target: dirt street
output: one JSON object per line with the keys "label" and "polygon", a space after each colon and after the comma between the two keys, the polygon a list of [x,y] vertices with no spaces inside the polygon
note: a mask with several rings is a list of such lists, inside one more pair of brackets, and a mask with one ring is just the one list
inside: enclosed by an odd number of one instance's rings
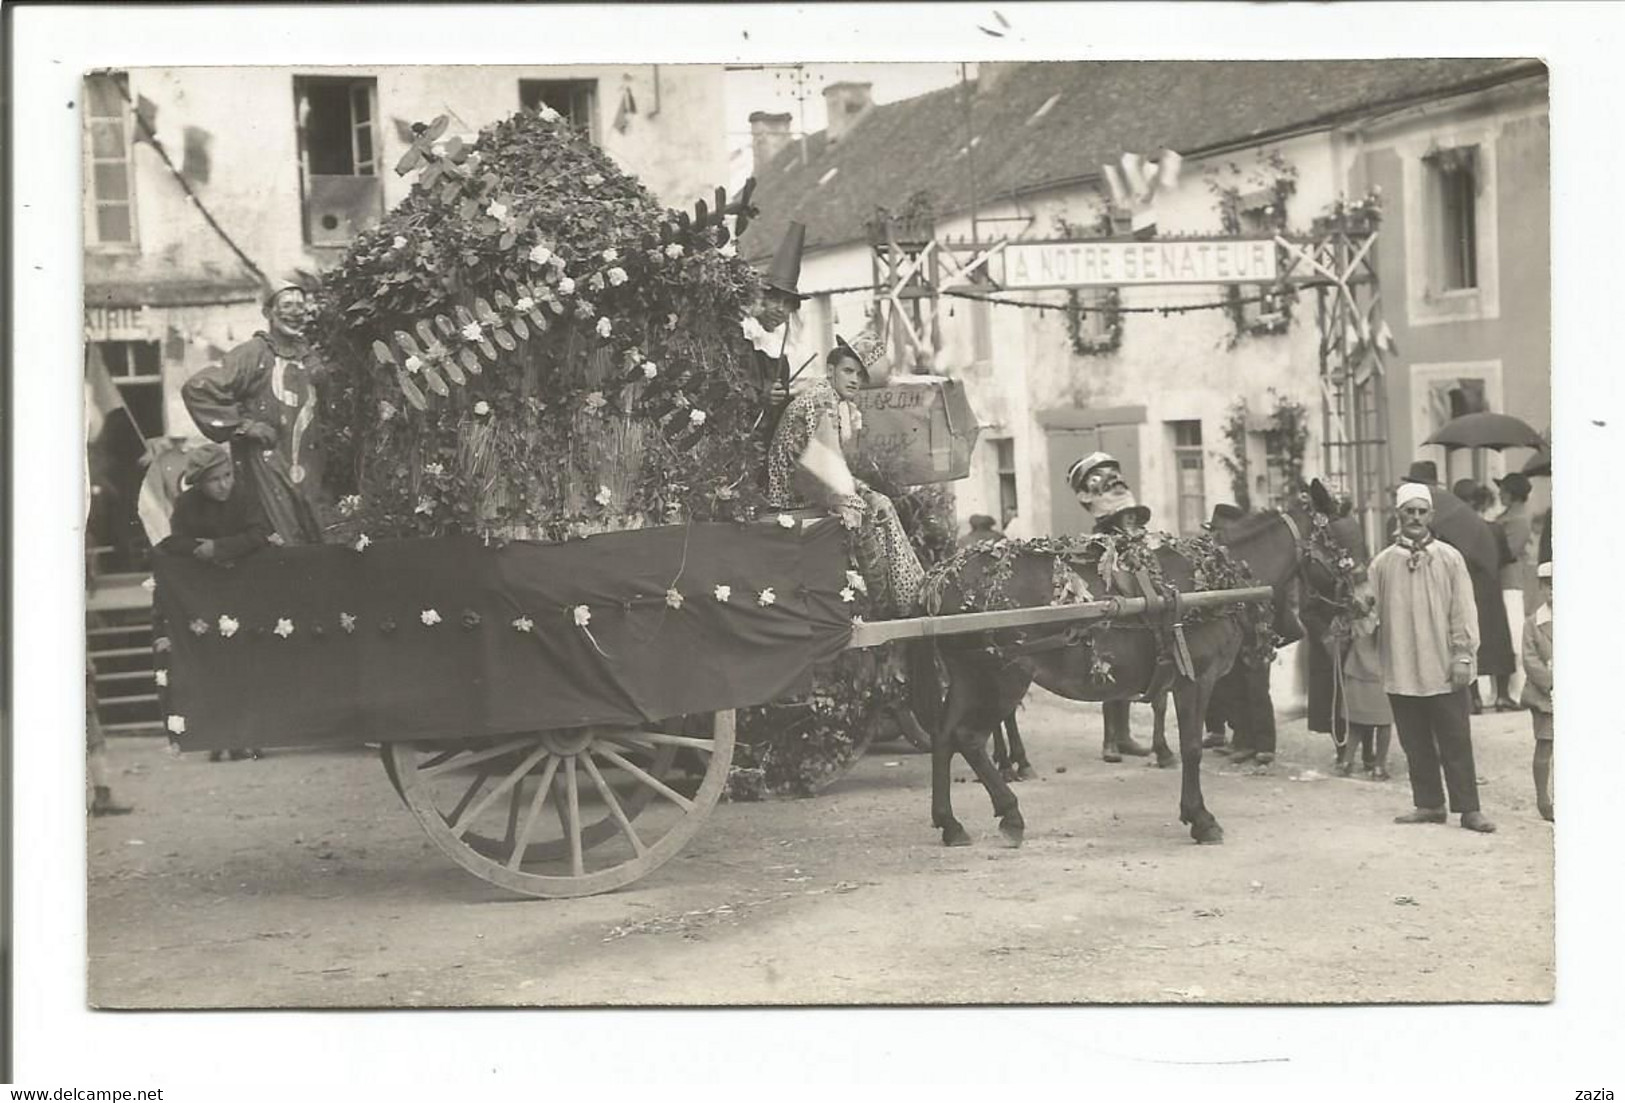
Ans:
{"label": "dirt street", "polygon": [[[170,756],[162,739],[112,740],[117,794],[139,806],[134,814],[89,824],[89,988],[93,1005],[124,1008],[189,1007],[806,1003],[1380,1001],[1541,1000],[1553,994],[1553,833],[1533,811],[1528,715],[1484,715],[1474,725],[1484,806],[1501,830],[1488,837],[1451,827],[1392,825],[1411,802],[1396,739],[1390,783],[1332,777],[1329,743],[1297,721],[1283,726],[1279,761],[1256,771],[1204,758],[1206,798],[1228,833],[1223,847],[1196,847],[1177,820],[1178,771],[1100,762],[1100,710],[1034,692],[1021,717],[1038,777],[1017,787],[1029,829],[1024,848],[1006,849],[975,782],[955,785],[956,814],[978,838],[973,848],[943,849],[929,825],[929,757],[897,744],[878,747],[843,781],[813,800],[721,805],[684,853],[628,890],[582,900],[517,900],[456,868],[431,847],[390,787],[374,751],[276,752],[263,761],[211,764],[202,755]],[[1144,739],[1150,711],[1137,707],[1134,722]]]}

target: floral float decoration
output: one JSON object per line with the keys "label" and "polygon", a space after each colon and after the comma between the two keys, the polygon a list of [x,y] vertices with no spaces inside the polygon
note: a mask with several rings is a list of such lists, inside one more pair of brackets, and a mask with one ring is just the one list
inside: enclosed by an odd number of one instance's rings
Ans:
{"label": "floral float decoration", "polygon": [[527,110],[485,129],[474,143],[446,137],[446,119],[418,125],[396,172],[417,177],[411,194],[376,227],[358,234],[341,263],[324,277],[313,334],[334,372],[323,410],[330,430],[329,492],[346,506],[334,523],[346,540],[461,533],[493,539],[559,539],[682,519],[750,519],[762,503],[756,476],[764,467],[760,423],[768,391],[739,323],[758,299],[761,280],[730,246],[752,217],[751,182],[732,198],[722,189],[689,212],[668,209],[556,112]]}

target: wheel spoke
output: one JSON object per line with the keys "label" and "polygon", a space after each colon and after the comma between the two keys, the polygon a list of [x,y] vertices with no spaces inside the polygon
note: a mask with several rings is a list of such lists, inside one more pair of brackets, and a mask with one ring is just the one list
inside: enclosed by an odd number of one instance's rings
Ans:
{"label": "wheel spoke", "polygon": [[621,755],[608,747],[600,746],[598,750],[606,759],[616,764],[645,784],[676,804],[685,811],[691,811],[695,806],[693,801],[674,790]]}
{"label": "wheel spoke", "polygon": [[489,768],[482,768],[463,794],[451,812],[445,815],[445,819],[448,825],[456,823],[464,811],[474,799],[492,772]]}
{"label": "wheel spoke", "polygon": [[648,749],[645,743],[660,744],[690,748],[710,754],[714,752],[714,741],[707,739],[676,735],[661,732],[639,731],[635,733],[607,733],[599,738],[605,738],[629,749],[640,750]]}
{"label": "wheel spoke", "polygon": [[551,789],[551,784],[559,761],[558,757],[549,757],[517,837],[516,843],[508,858],[506,865],[509,870],[518,870],[525,853],[530,833]]}
{"label": "wheel spoke", "polygon": [[590,754],[581,758],[583,765],[606,804],[615,821],[632,846],[636,855],[641,856],[646,852],[647,848],[635,831],[631,822],[623,810],[612,789],[605,780]]}
{"label": "wheel spoke", "polygon": [[459,758],[438,758],[431,763],[419,766],[416,772],[420,778],[426,779],[448,770],[474,765],[534,744],[535,736],[530,736],[509,741],[478,751],[471,752]]}
{"label": "wheel spoke", "polygon": [[514,787],[508,803],[504,840],[505,844],[511,848],[518,837],[517,832],[520,807],[525,803],[526,783],[528,778],[522,777]]}
{"label": "wheel spoke", "polygon": [[538,742],[534,750],[512,771],[481,800],[452,823],[452,831],[460,839],[484,811],[496,800],[506,793],[538,763],[548,752],[545,744]]}
{"label": "wheel spoke", "polygon": [[581,820],[579,802],[578,782],[575,757],[569,757],[565,764],[565,780],[569,826],[568,832],[569,838],[572,874],[579,877],[585,873],[581,837]]}

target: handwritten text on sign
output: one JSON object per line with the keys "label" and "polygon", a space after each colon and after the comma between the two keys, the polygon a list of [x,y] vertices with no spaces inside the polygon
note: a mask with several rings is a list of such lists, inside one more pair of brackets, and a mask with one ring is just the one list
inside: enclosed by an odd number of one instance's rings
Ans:
{"label": "handwritten text on sign", "polygon": [[1271,240],[1219,239],[1138,242],[1120,241],[1069,241],[1012,243],[1005,248],[1004,286],[1011,289],[1023,288],[1187,284],[1268,283],[1277,279],[1277,249]]}

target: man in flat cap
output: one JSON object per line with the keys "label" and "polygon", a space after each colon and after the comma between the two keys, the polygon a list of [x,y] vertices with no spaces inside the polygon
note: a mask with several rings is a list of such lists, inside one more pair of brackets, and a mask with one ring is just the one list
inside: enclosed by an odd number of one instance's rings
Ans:
{"label": "man in flat cap", "polygon": [[1399,535],[1372,562],[1369,575],[1376,599],[1375,614],[1356,629],[1377,632],[1382,679],[1409,768],[1414,810],[1395,818],[1401,824],[1446,823],[1449,809],[1460,814],[1462,827],[1476,832],[1494,832],[1495,826],[1480,811],[1472,746],[1467,688],[1477,676],[1478,618],[1471,577],[1460,551],[1436,538],[1431,526],[1434,515],[1433,493],[1425,483],[1406,482],[1394,493]]}
{"label": "man in flat cap", "polygon": [[289,545],[322,542],[317,504],[321,494],[323,450],[318,419],[319,398],[316,386],[321,367],[304,334],[308,314],[304,290],[291,284],[271,290],[262,307],[269,327],[226,353],[221,363],[199,372],[182,386],[182,397],[200,431],[211,441],[229,445],[237,472],[258,497],[275,532]]}

